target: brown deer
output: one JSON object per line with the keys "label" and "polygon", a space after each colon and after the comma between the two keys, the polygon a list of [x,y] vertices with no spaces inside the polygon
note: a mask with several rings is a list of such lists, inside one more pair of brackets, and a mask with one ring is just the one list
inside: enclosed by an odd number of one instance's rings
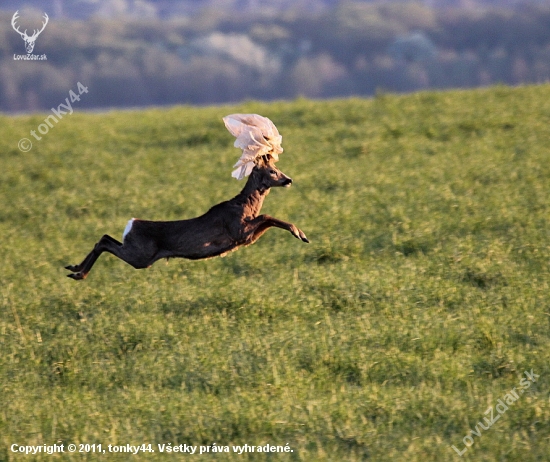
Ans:
{"label": "brown deer", "polygon": [[[309,243],[305,234],[293,224],[265,215],[259,215],[264,199],[269,193],[271,187],[289,187],[293,181],[274,165],[275,159],[268,153],[257,156],[247,182],[242,191],[231,200],[222,202],[214,206],[202,216],[186,220],[172,221],[150,221],[135,219],[129,221],[123,235],[123,243],[105,234],[81,263],[77,265],[65,266],[72,273],[67,276],[78,281],[86,278],[93,265],[103,252],[109,252],[137,269],[148,268],[158,259],[178,257],[195,260],[222,256],[229,252],[254,243],[271,227],[277,227],[288,231],[294,236],[304,242]],[[267,137],[261,142],[266,143]]]}

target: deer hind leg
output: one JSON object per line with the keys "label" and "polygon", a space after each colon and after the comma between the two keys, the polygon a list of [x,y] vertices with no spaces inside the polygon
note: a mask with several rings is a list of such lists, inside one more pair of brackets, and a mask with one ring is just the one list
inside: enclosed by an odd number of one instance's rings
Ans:
{"label": "deer hind leg", "polygon": [[103,252],[108,252],[112,254],[131,265],[137,269],[149,267],[152,262],[150,258],[147,258],[139,253],[131,246],[121,243],[115,239],[108,235],[104,235],[85,258],[79,265],[71,265],[64,267],[73,273],[66,276],[76,280],[81,280],[86,278],[89,272],[96,261]]}
{"label": "deer hind leg", "polygon": [[69,265],[64,268],[75,273],[81,272],[85,268],[94,264],[100,254],[96,255],[96,248],[104,241],[109,240],[116,245],[121,246],[122,244],[115,239],[108,235],[104,235],[99,242],[95,245],[93,250],[89,253],[81,263],[77,265]]}
{"label": "deer hind leg", "polygon": [[261,215],[251,221],[249,225],[252,225],[252,242],[254,242],[258,239],[271,227],[277,227],[288,231],[295,237],[306,243],[309,243],[309,241],[304,233],[297,227],[294,224],[277,219],[267,215]]}

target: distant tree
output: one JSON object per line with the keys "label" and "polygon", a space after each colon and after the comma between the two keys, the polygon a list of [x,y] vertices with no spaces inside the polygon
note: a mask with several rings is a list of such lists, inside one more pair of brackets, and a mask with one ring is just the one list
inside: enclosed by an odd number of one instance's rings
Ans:
{"label": "distant tree", "polygon": [[424,33],[418,31],[407,35],[396,38],[390,46],[388,50],[389,54],[396,59],[411,62],[416,62],[425,60],[436,56],[437,52],[435,45],[433,43]]}

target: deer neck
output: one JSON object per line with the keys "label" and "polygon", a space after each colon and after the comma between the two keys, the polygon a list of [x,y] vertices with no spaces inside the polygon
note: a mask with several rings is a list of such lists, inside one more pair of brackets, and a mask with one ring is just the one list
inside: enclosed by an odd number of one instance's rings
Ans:
{"label": "deer neck", "polygon": [[269,194],[270,188],[265,188],[261,186],[258,180],[255,176],[251,175],[242,191],[235,197],[235,201],[243,206],[245,216],[254,218],[259,215],[265,197]]}

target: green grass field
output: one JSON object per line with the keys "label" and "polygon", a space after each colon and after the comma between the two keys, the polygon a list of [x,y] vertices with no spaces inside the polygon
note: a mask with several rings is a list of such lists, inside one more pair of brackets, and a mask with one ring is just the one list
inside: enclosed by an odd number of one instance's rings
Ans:
{"label": "green grass field", "polygon": [[[183,107],[87,114],[76,109],[38,141],[29,136],[48,114],[0,118],[0,249],[0,460],[52,460],[54,456],[26,456],[11,452],[11,445],[74,444],[151,445],[156,453],[104,455],[101,460],[200,460],[546,461],[550,455],[550,243],[550,85],[512,89],[504,88],[316,102],[306,100],[201,108]],[[281,230],[272,229],[254,245],[221,258],[204,261],[172,260],[138,271],[109,254],[103,255],[85,281],[71,281],[62,266],[80,262],[104,232],[120,238],[128,218],[179,219],[197,216],[216,203],[234,196],[245,185],[229,176],[239,153],[220,119],[231,112],[256,112],[271,118],[282,132],[284,151],[278,166],[295,181],[291,189],[273,189],[262,212],[296,223],[312,241],[308,246]],[[292,453],[161,455],[157,444],[202,446],[289,445]],[[485,431],[474,428],[531,370],[540,377]],[[462,451],[471,429],[482,433],[460,458],[450,445]],[[23,154],[16,145],[23,136],[35,142],[31,151]],[[98,454],[65,454],[65,460],[96,460]]]}

